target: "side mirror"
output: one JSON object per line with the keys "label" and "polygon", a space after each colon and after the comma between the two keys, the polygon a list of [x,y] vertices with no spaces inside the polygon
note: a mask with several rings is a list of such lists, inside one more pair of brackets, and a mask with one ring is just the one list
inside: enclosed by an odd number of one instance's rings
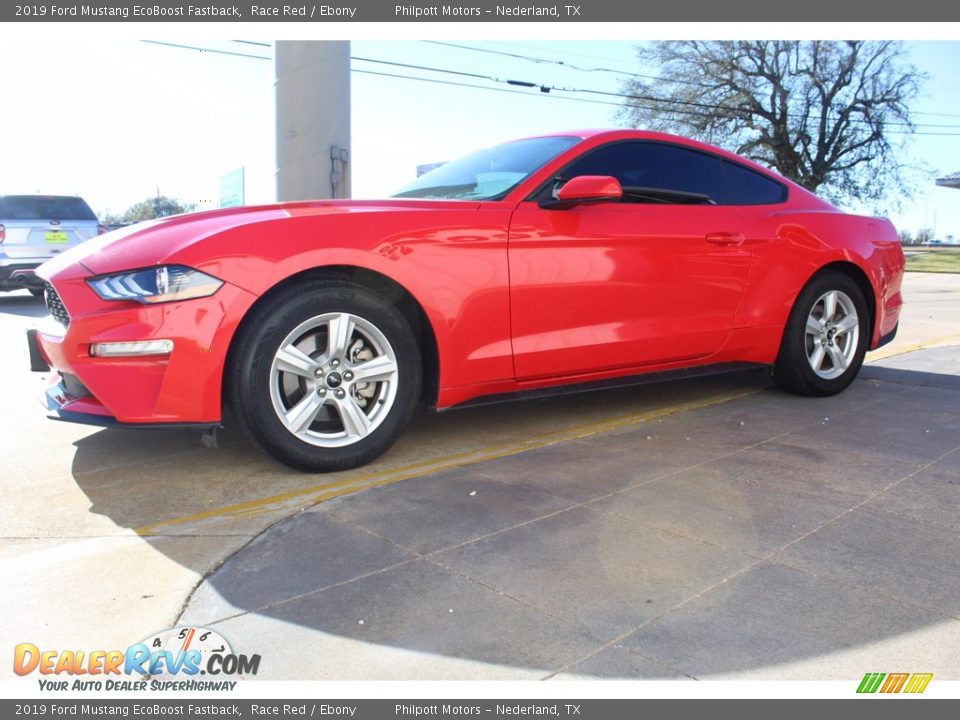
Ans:
{"label": "side mirror", "polygon": [[623,195],[622,187],[616,178],[609,176],[598,176],[584,175],[572,178],[561,187],[556,198],[542,202],[539,206],[550,209],[565,209],[580,204],[616,201],[621,200]]}

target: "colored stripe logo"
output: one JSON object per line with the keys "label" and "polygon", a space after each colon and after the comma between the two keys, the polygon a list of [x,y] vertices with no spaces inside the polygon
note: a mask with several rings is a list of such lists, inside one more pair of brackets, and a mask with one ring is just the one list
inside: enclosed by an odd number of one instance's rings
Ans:
{"label": "colored stripe logo", "polygon": [[886,694],[903,693],[916,694],[923,693],[933,676],[933,673],[866,673],[863,678],[856,692],[860,694],[866,694],[881,693]]}
{"label": "colored stripe logo", "polygon": [[916,673],[911,676],[904,690],[905,693],[923,693],[933,676],[933,673]]}

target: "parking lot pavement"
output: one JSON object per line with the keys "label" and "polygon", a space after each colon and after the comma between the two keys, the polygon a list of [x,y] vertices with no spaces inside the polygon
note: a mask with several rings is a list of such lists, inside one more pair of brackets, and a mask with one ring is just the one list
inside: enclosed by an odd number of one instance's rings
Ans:
{"label": "parking lot pavement", "polygon": [[[957,367],[960,346],[911,353],[881,362],[841,396],[817,400],[798,399],[768,388],[730,402],[322,502],[270,528],[205,579],[186,607],[182,622],[213,627],[227,637],[257,641],[266,678],[364,678],[735,677],[849,679],[873,667],[921,667],[942,679],[960,679],[956,650],[960,635],[960,388],[954,379],[910,367]],[[306,669],[301,662],[307,652],[326,661]]]}
{"label": "parking lot pavement", "polygon": [[905,300],[898,335],[893,343],[869,355],[867,360],[874,362],[906,350],[919,349],[939,344],[960,344],[960,324],[957,320],[960,307],[960,275],[945,273],[905,273],[903,288]]}
{"label": "parking lot pavement", "polygon": [[[354,471],[315,476],[294,472],[270,460],[228,430],[221,434],[219,449],[203,447],[198,433],[180,430],[158,431],[110,430],[49,421],[37,399],[44,385],[41,375],[29,373],[24,330],[46,313],[41,302],[24,292],[0,296],[0,393],[6,408],[0,416],[1,476],[6,498],[0,510],[0,595],[6,618],[0,626],[0,648],[27,641],[52,647],[124,647],[174,624],[195,585],[230,555],[275,522],[325,499],[557,443],[720,402],[757,390],[765,381],[760,373],[696,380],[667,388],[658,386],[559,398],[504,407],[475,408],[442,415],[421,414],[395,448],[377,462]],[[0,677],[10,677],[12,668],[0,666]]]}
{"label": "parking lot pavement", "polygon": [[950,346],[960,310],[960,276],[907,276],[904,328],[913,328],[877,354],[851,389],[836,398],[809,400],[781,394],[758,372],[419,417],[395,449],[371,466],[346,473],[312,477],[281,468],[226,430],[219,449],[204,448],[194,432],[105,430],[47,421],[36,399],[43,382],[28,372],[23,330],[45,310],[27,294],[0,295],[0,436],[5,503],[0,513],[0,593],[5,611],[0,646],[28,641],[53,647],[123,647],[179,622],[213,623],[238,649],[263,655],[261,676],[286,679],[406,677],[427,678],[733,677],[846,679],[875,667],[918,667],[957,680],[958,587],[960,347]]}

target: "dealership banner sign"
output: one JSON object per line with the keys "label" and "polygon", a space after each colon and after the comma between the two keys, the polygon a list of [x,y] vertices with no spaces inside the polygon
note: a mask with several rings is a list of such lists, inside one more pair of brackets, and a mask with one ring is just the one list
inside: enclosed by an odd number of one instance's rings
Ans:
{"label": "dealership banner sign", "polygon": [[0,21],[37,22],[173,22],[222,21],[331,23],[330,22],[681,22],[695,20],[702,22],[744,22],[767,21],[794,22],[882,22],[955,21],[960,19],[960,3],[937,0],[918,0],[908,3],[820,0],[809,0],[803,3],[770,3],[765,0],[729,0],[719,3],[696,0],[690,3],[629,3],[617,0],[565,0],[561,2],[497,2],[489,0],[468,0],[462,3],[447,3],[376,0],[350,3],[328,2],[323,3],[269,0],[184,1],[180,0],[83,2],[59,0],[26,4],[3,4],[0,8]]}

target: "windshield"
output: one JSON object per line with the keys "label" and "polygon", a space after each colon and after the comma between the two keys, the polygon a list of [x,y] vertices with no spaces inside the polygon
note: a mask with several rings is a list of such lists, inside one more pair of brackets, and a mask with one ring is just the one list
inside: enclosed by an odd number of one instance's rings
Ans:
{"label": "windshield", "polygon": [[488,200],[500,199],[530,175],[565,150],[580,142],[580,138],[569,136],[553,136],[514,141],[483,150],[445,164],[425,174],[396,192],[390,197],[401,198]]}

